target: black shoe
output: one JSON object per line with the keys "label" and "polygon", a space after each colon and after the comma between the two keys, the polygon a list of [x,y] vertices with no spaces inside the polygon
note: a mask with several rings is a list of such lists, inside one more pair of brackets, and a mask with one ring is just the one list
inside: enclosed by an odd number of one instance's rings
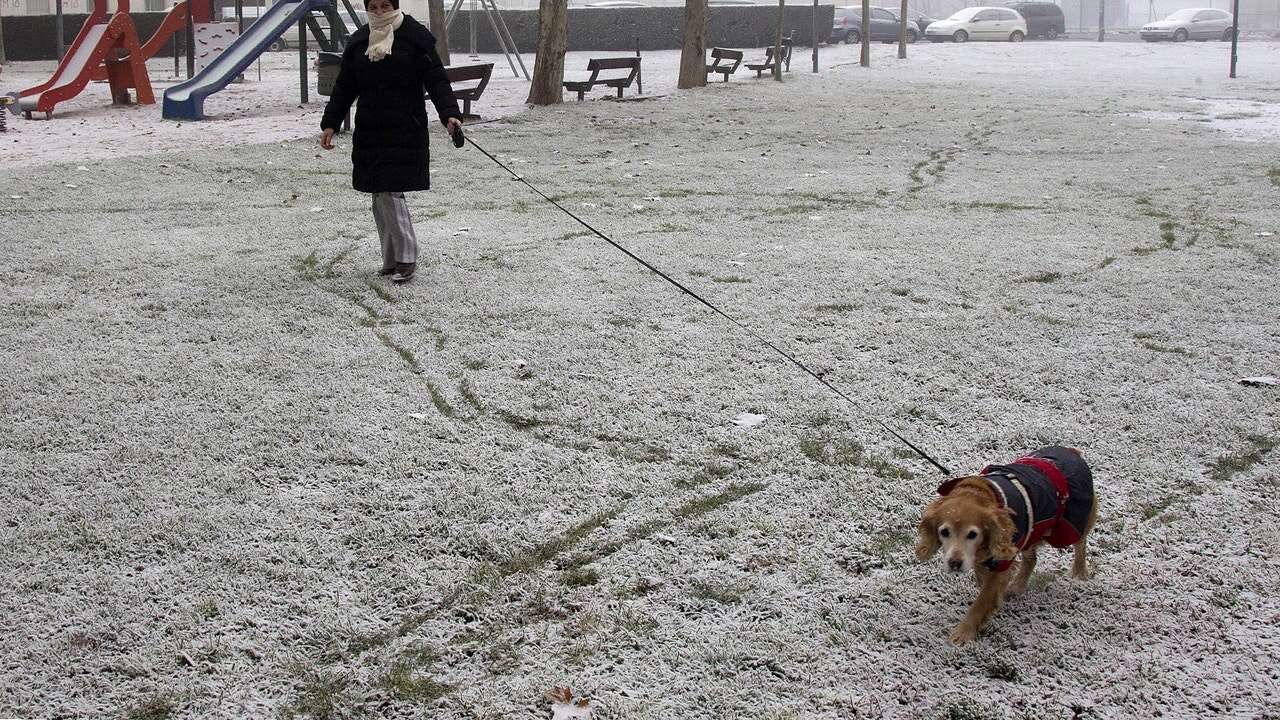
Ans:
{"label": "black shoe", "polygon": [[377,274],[380,276],[385,276],[390,275],[396,272],[397,269],[395,265],[388,267],[383,267],[379,269]]}
{"label": "black shoe", "polygon": [[408,282],[414,275],[416,268],[416,263],[397,263],[395,272],[391,277],[392,283],[401,284]]}

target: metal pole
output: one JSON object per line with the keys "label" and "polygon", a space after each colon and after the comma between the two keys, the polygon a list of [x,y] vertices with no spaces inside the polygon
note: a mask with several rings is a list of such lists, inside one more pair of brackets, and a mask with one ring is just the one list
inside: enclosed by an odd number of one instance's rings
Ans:
{"label": "metal pole", "polygon": [[818,41],[817,39],[819,28],[817,15],[818,11],[818,0],[814,0],[811,17],[812,17],[812,71],[818,74]]}
{"label": "metal pole", "polygon": [[2,18],[0,18],[0,65],[7,63],[6,55],[4,47]]}
{"label": "metal pole", "polygon": [[63,0],[57,0],[56,5],[56,10],[55,29],[57,40],[57,57],[60,62],[65,54],[64,25]]}
{"label": "metal pole", "polygon": [[1099,11],[1098,22],[1099,26],[1098,33],[1098,42],[1104,42],[1105,32],[1105,10],[1106,4],[1105,0],[1099,0]]}
{"label": "metal pole", "polygon": [[471,0],[469,14],[470,36],[470,59],[478,59],[477,46],[476,14],[476,0]]}
{"label": "metal pole", "polygon": [[1231,52],[1229,78],[1236,78],[1238,36],[1239,8],[1239,0],[1232,0],[1232,6],[1233,10]]}
{"label": "metal pole", "polygon": [[308,101],[307,72],[306,22],[304,18],[299,20],[298,28],[299,30],[299,62],[301,103],[305,105]]}
{"label": "metal pole", "polygon": [[195,73],[194,38],[194,25],[192,9],[189,1],[187,5],[185,43],[186,41],[187,61],[186,65],[187,73],[187,79],[190,79]]}

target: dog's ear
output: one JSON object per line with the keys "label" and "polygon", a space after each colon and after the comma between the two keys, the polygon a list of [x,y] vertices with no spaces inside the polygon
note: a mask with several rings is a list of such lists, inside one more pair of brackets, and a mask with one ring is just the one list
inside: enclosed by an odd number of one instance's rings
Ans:
{"label": "dog's ear", "polygon": [[989,558],[999,561],[1012,560],[1018,554],[1018,549],[1013,543],[1016,530],[1012,521],[1012,511],[1007,508],[995,508],[988,512],[983,523],[983,548]]}
{"label": "dog's ear", "polygon": [[941,506],[945,498],[938,498],[929,505],[923,514],[918,527],[918,541],[915,550],[917,558],[922,561],[929,559],[939,549],[938,532],[938,526],[941,515]]}

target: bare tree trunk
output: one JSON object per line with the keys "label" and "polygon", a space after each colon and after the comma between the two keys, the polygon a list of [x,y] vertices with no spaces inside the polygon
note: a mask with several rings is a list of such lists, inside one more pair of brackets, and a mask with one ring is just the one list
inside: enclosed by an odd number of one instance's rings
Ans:
{"label": "bare tree trunk", "polygon": [[437,39],[436,48],[443,65],[451,64],[448,36],[448,31],[445,25],[446,17],[443,0],[428,0],[428,9],[430,29]]}
{"label": "bare tree trunk", "polygon": [[678,81],[677,87],[681,89],[705,86],[707,77],[706,66],[706,45],[708,33],[709,15],[707,0],[686,0],[683,29],[683,41]]}
{"label": "bare tree trunk", "polygon": [[860,28],[861,42],[860,65],[864,67],[870,67],[870,37],[871,33],[870,8],[870,0],[862,0],[861,26]]}
{"label": "bare tree trunk", "polygon": [[[0,65],[6,63],[6,58],[3,39],[3,30],[2,21],[0,21]],[[1,109],[0,112],[4,112]]]}
{"label": "bare tree trunk", "polygon": [[785,0],[779,0],[779,9],[774,48],[774,59],[773,76],[776,81],[782,82],[782,39],[785,14]]}
{"label": "bare tree trunk", "polygon": [[1104,26],[1105,24],[1105,0],[1100,0],[1099,5],[1099,18],[1098,23],[1099,27],[1098,34],[1098,42],[1104,42],[1105,30]]}
{"label": "bare tree trunk", "polygon": [[900,27],[899,40],[898,59],[904,59],[908,56],[906,48],[907,44],[908,6],[908,0],[902,0],[900,10]]}
{"label": "bare tree trunk", "polygon": [[535,64],[527,103],[537,105],[558,104],[562,102],[562,85],[564,74],[564,60],[567,43],[567,0],[540,0]]}

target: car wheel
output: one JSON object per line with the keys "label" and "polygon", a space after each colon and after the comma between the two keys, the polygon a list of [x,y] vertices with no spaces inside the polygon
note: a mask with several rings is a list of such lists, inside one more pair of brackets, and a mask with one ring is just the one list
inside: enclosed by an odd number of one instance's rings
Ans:
{"label": "car wheel", "polygon": [[968,36],[967,32],[963,30],[958,30],[953,36],[954,42],[959,43],[964,43],[968,41]]}
{"label": "car wheel", "polygon": [[1221,40],[1229,43],[1232,39],[1232,28],[1227,28],[1223,33]]}
{"label": "car wheel", "polygon": [[846,43],[851,44],[861,44],[861,37],[859,32],[855,31],[850,31],[846,37]]}
{"label": "car wheel", "polygon": [[1044,35],[1045,39],[1050,40],[1055,40],[1059,35],[1059,31],[1055,26],[1050,26]]}
{"label": "car wheel", "polygon": [[1184,29],[1178,29],[1171,38],[1175,42],[1185,42],[1188,38],[1188,32]]}
{"label": "car wheel", "polygon": [[1014,43],[1018,43],[1022,42],[1025,38],[1024,34],[1020,31],[1014,31],[1009,37],[1009,42]]}
{"label": "car wheel", "polygon": [[906,38],[907,43],[911,44],[915,43],[918,39],[917,33],[912,30],[908,30]]}

